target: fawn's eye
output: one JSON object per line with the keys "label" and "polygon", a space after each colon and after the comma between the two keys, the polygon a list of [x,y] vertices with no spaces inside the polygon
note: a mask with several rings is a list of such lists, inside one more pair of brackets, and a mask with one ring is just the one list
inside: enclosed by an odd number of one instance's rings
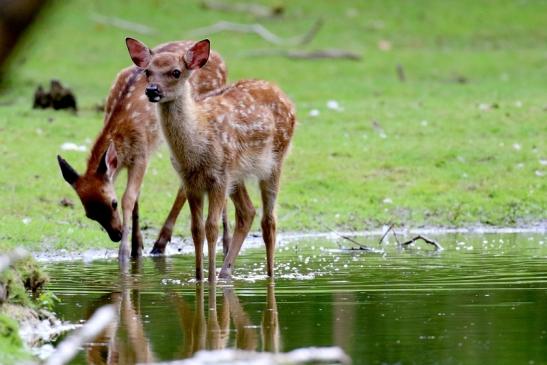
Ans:
{"label": "fawn's eye", "polygon": [[181,76],[181,71],[177,69],[176,69],[172,71],[172,76],[177,79]]}
{"label": "fawn's eye", "polygon": [[144,72],[146,77],[150,77],[151,72],[147,69],[145,69]]}
{"label": "fawn's eye", "polygon": [[118,205],[118,203],[116,199],[113,199],[111,203],[112,207],[112,209],[116,210]]}

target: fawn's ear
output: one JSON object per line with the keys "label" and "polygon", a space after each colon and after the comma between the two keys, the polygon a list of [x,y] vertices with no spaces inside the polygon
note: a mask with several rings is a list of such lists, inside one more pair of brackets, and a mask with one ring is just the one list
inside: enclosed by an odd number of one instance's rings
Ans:
{"label": "fawn's ear", "polygon": [[76,182],[80,177],[78,173],[72,168],[68,162],[61,157],[62,156],[57,155],[57,159],[64,179],[67,182],[72,186],[75,187]]}
{"label": "fawn's ear", "polygon": [[150,49],[145,45],[141,42],[135,39],[127,37],[126,40],[126,44],[131,58],[135,65],[141,68],[146,68],[150,61],[152,53]]}
{"label": "fawn's ear", "polygon": [[184,54],[183,59],[185,63],[187,68],[191,70],[198,69],[204,66],[207,62],[209,57],[210,51],[210,40],[206,39],[196,43]]}
{"label": "fawn's ear", "polygon": [[102,157],[97,172],[99,175],[106,176],[110,180],[112,179],[118,167],[118,162],[117,153],[113,143],[111,142],[107,150]]}

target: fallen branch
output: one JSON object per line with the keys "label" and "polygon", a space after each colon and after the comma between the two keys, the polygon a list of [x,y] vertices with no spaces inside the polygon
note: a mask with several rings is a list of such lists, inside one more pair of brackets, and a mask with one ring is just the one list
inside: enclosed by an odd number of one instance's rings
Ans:
{"label": "fallen branch", "polygon": [[250,3],[227,3],[223,1],[208,0],[204,0],[201,4],[204,9],[211,10],[229,12],[246,13],[256,17],[280,17],[285,13],[285,8],[281,5],[274,6],[268,7],[258,4]]}
{"label": "fallen branch", "polygon": [[91,19],[97,23],[116,27],[124,30],[128,30],[137,33],[145,35],[149,35],[157,33],[157,30],[151,27],[144,25],[125,20],[120,18],[110,16],[106,16],[95,13],[90,14]]}
{"label": "fallen branch", "polygon": [[420,235],[416,236],[411,239],[407,241],[403,242],[400,241],[394,228],[395,224],[391,224],[383,234],[379,241],[379,245],[383,245],[382,244],[384,240],[387,236],[389,232],[393,232],[392,233],[398,246],[406,246],[413,243],[418,240],[422,240],[425,242],[434,246],[436,250],[443,250],[442,246],[437,242],[424,236]]}
{"label": "fallen branch", "polygon": [[225,31],[229,31],[241,33],[253,33],[259,36],[265,40],[276,45],[288,45],[299,46],[307,44],[313,39],[323,24],[322,19],[318,19],[306,33],[302,35],[284,39],[271,32],[260,24],[245,24],[222,21],[216,23],[210,26],[196,29],[190,32],[191,36],[196,37],[201,37]]}
{"label": "fallen branch", "polygon": [[319,50],[308,51],[296,50],[257,50],[245,53],[249,56],[255,57],[268,56],[280,56],[292,59],[344,59],[358,61],[362,58],[360,54],[351,51],[340,49],[323,49]]}
{"label": "fallen branch", "polygon": [[426,237],[422,235],[419,235],[409,240],[399,244],[401,245],[399,246],[405,246],[411,244],[416,241],[418,240],[422,240],[427,243],[434,246],[436,250],[440,250],[439,251],[443,250],[442,246],[437,242],[436,241]]}
{"label": "fallen branch", "polygon": [[73,333],[59,344],[56,349],[51,355],[45,363],[45,365],[62,365],[66,364],[74,358],[84,344],[93,340],[109,325],[116,315],[115,307],[112,305],[106,305],[96,310],[92,317],[78,330]]}

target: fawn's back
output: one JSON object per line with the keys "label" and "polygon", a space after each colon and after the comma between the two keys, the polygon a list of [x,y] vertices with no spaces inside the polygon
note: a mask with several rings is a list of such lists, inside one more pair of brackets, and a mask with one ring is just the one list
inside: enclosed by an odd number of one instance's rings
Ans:
{"label": "fawn's back", "polygon": [[227,178],[231,185],[239,183],[247,177],[254,176],[260,180],[269,176],[274,168],[281,164],[288,150],[295,126],[295,112],[294,105],[278,87],[266,81],[258,80],[243,80],[234,84],[205,95],[198,100],[196,114],[199,123],[206,130],[207,140],[207,158],[192,158],[192,163],[201,160],[201,165],[187,166],[182,169],[188,175],[195,175],[197,170],[206,171],[213,173],[220,171],[227,174],[222,178]]}

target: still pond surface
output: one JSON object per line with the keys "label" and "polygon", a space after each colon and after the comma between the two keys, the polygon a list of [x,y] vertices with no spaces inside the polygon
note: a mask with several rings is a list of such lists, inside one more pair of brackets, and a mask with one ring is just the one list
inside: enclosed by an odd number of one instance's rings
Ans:
{"label": "still pond surface", "polygon": [[[119,320],[80,353],[74,364],[105,363],[107,358],[117,359],[120,364],[187,358],[200,349],[237,348],[260,351],[285,351],[308,346],[340,346],[349,354],[355,364],[547,364],[547,240],[545,234],[455,234],[434,236],[445,249],[437,253],[423,242],[402,251],[389,242],[383,254],[339,250],[339,245],[350,247],[349,242],[323,239],[310,239],[281,243],[277,253],[276,279],[273,283],[264,276],[265,250],[260,246],[246,249],[239,258],[232,285],[197,283],[193,280],[194,260],[192,254],[157,258],[146,257],[122,275],[115,260],[51,263],[46,266],[52,280],[49,286],[61,300],[55,309],[63,319],[77,323],[88,318],[102,304],[114,303],[119,311]],[[378,241],[375,237],[357,238],[370,244]]]}

